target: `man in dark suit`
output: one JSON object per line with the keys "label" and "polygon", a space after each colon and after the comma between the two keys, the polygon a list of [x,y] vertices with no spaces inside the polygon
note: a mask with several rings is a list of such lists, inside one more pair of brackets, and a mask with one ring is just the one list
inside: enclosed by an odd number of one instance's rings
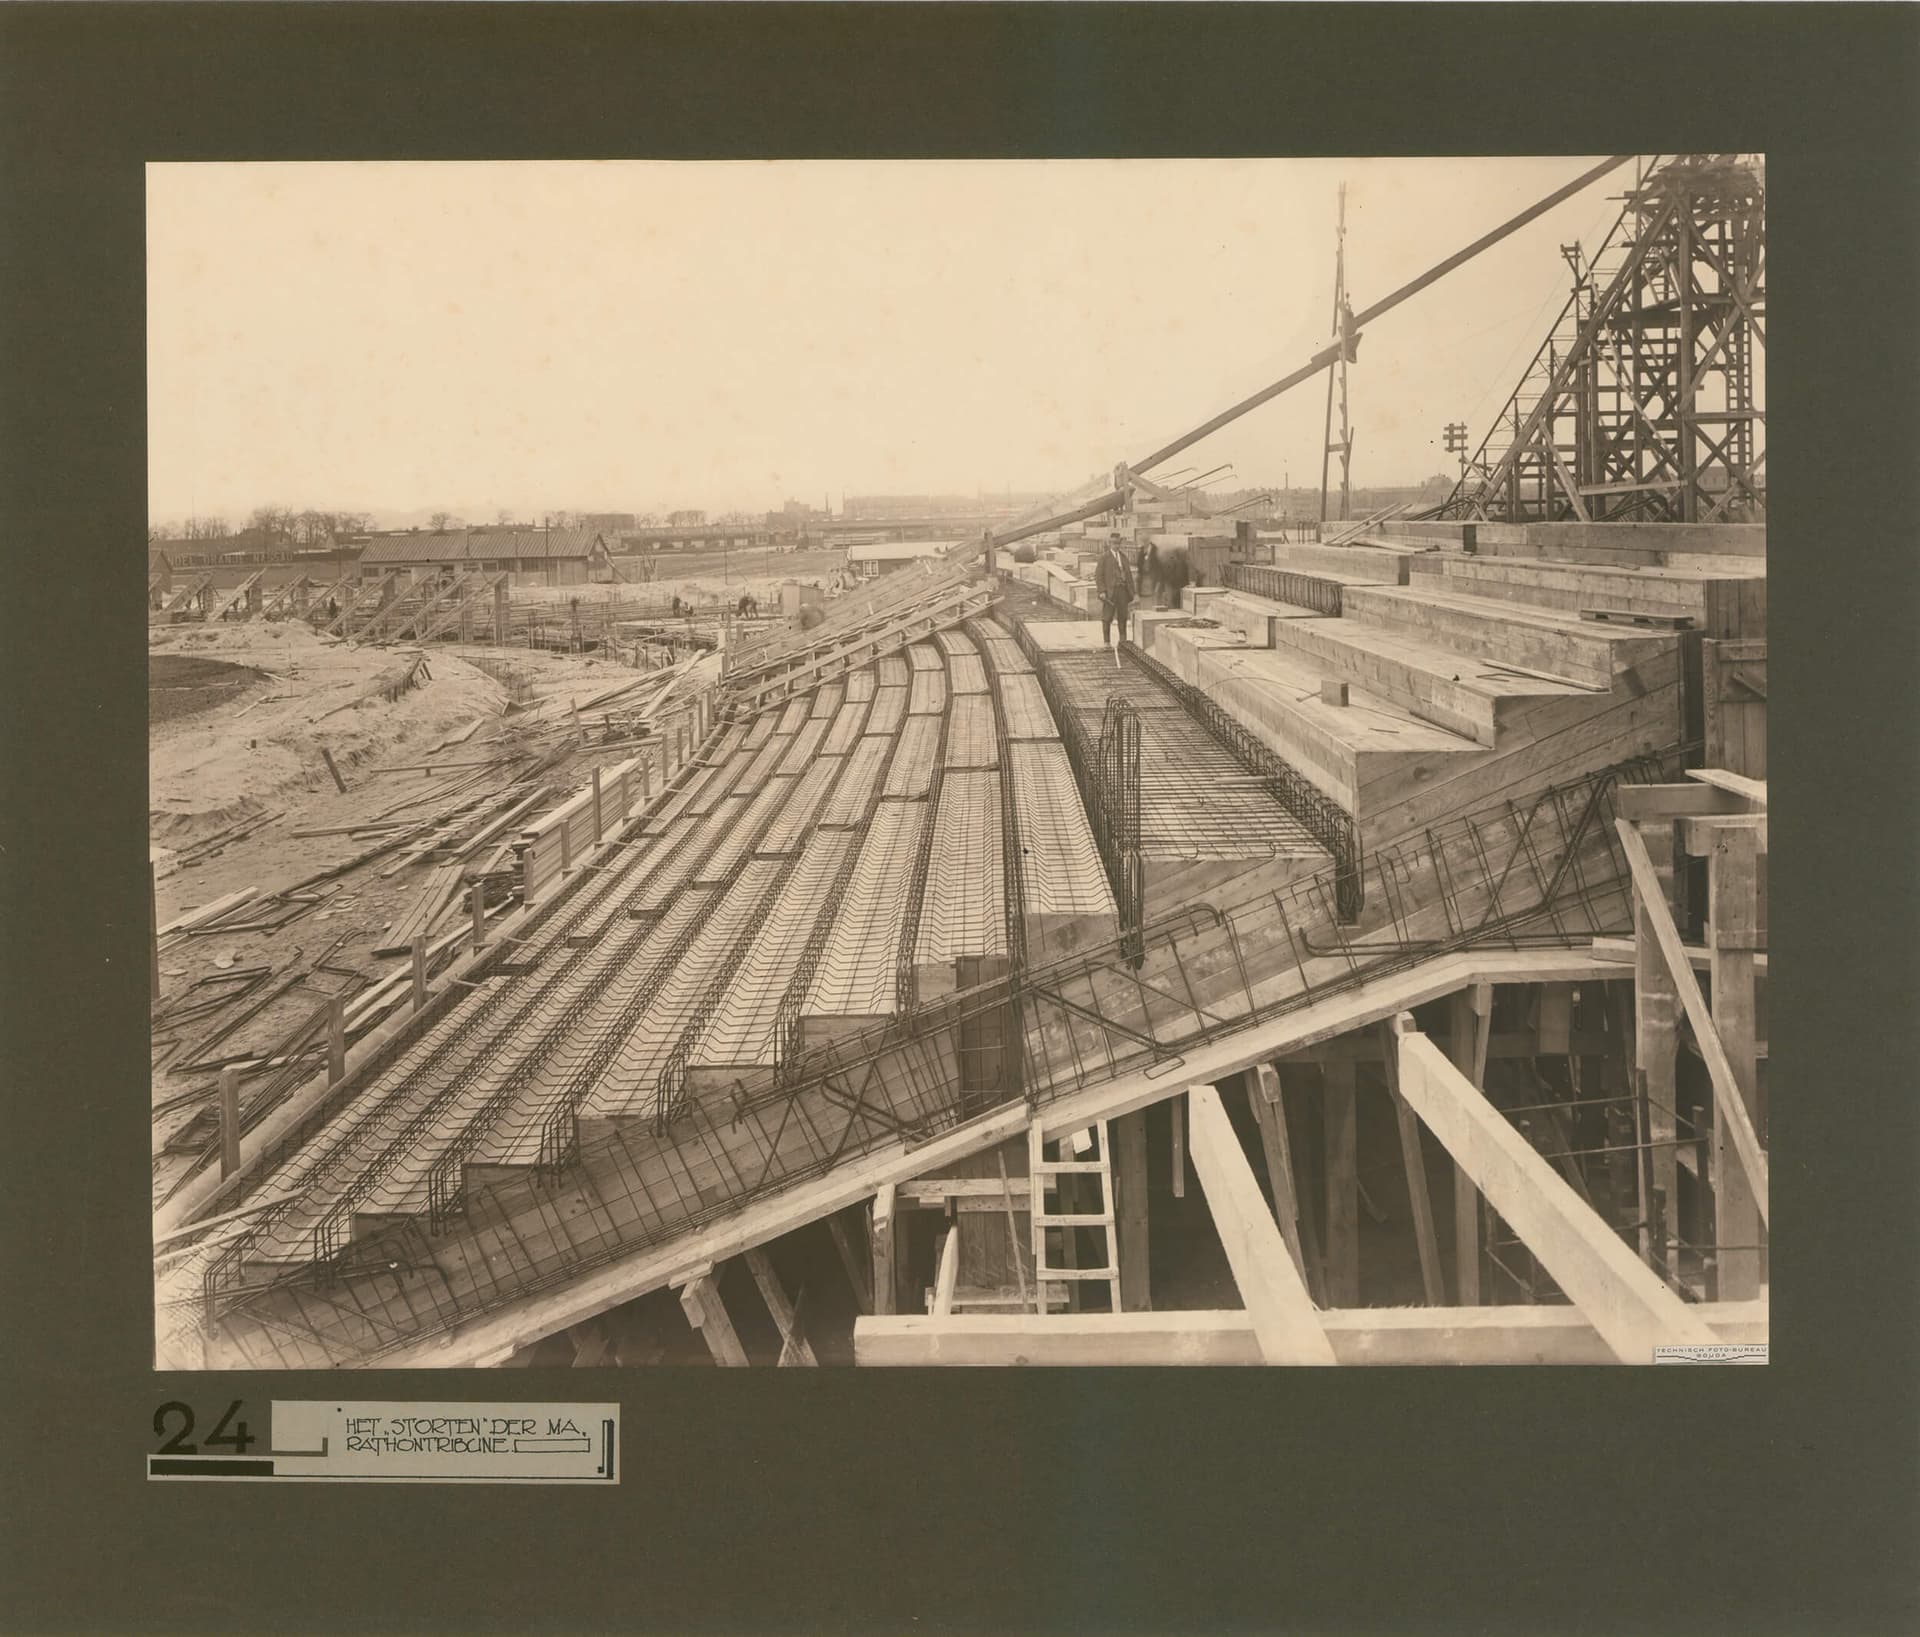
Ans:
{"label": "man in dark suit", "polygon": [[1128,615],[1135,596],[1134,577],[1123,552],[1121,531],[1112,530],[1095,573],[1095,586],[1102,605],[1102,645],[1111,644],[1113,624],[1117,618],[1121,638],[1126,637]]}

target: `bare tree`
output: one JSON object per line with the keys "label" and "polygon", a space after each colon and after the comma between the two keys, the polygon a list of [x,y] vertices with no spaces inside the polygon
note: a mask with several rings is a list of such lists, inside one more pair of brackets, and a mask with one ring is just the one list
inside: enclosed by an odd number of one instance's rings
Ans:
{"label": "bare tree", "polygon": [[434,533],[444,533],[459,520],[445,510],[431,514],[430,524]]}

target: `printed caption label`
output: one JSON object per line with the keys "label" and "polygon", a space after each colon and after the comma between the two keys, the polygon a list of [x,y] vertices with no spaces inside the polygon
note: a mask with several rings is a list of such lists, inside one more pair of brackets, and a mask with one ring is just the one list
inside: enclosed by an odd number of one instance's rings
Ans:
{"label": "printed caption label", "polygon": [[[147,1459],[149,1480],[221,1481],[567,1483],[617,1484],[618,1404],[427,1401],[229,1401],[221,1409],[174,1400],[159,1406],[153,1418],[155,1444]],[[261,1408],[267,1409],[266,1425],[258,1425]]]}
{"label": "printed caption label", "polygon": [[1654,1347],[1654,1364],[1711,1364],[1762,1365],[1768,1363],[1769,1343],[1725,1343],[1721,1344],[1661,1344]]}

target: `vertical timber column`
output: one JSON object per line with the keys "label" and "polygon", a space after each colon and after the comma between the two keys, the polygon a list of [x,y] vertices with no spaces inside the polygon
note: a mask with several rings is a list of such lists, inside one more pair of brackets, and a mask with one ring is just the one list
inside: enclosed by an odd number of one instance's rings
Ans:
{"label": "vertical timber column", "polygon": [[1420,1120],[1400,1092],[1397,1045],[1390,1022],[1382,1025],[1385,1077],[1396,1118],[1425,1299],[1429,1307],[1445,1304],[1436,1229],[1427,1179]]}
{"label": "vertical timber column", "polygon": [[218,1083],[219,1113],[220,1174],[223,1181],[235,1174],[240,1169],[240,1148],[239,1067],[230,1065],[221,1069]]}
{"label": "vertical timber column", "polygon": [[346,1063],[345,1000],[335,995],[327,1001],[328,1017],[328,1085],[338,1084],[345,1077]]}
{"label": "vertical timber column", "polygon": [[1311,1218],[1302,1211],[1299,1200],[1280,1080],[1275,1065],[1261,1062],[1254,1070],[1248,1098],[1260,1131],[1276,1216],[1285,1243],[1315,1304],[1322,1304],[1321,1277],[1303,1242],[1303,1229],[1311,1233]]}
{"label": "vertical timber column", "polygon": [[495,646],[505,646],[509,629],[509,599],[506,581],[504,577],[495,582],[493,600],[493,638]]}
{"label": "vertical timber column", "polygon": [[[1754,963],[1757,942],[1758,852],[1753,829],[1714,826],[1708,859],[1712,1019],[1750,1119],[1759,1131]],[[1713,1125],[1713,1177],[1718,1301],[1747,1300],[1759,1295],[1762,1267],[1760,1218],[1751,1185],[1724,1118],[1716,1114]]]}
{"label": "vertical timber column", "polygon": [[1356,1066],[1352,1061],[1327,1061],[1322,1067],[1324,1085],[1325,1179],[1327,1210],[1326,1252],[1327,1268],[1325,1302],[1330,1307],[1358,1306],[1359,1291]]}
{"label": "vertical timber column", "polygon": [[[1114,1148],[1116,1199],[1116,1223],[1123,1309],[1130,1312],[1151,1311],[1150,1248],[1147,1177],[1148,1147],[1144,1109],[1112,1121],[1109,1126]],[[1040,1179],[1033,1180],[1037,1192]]]}
{"label": "vertical timber column", "polygon": [[[1677,1160],[1676,1082],[1679,1002],[1673,976],[1669,973],[1636,885],[1635,898],[1635,980],[1634,987],[1636,1079],[1647,1111],[1650,1177],[1654,1197],[1642,1219],[1659,1225],[1643,1230],[1642,1254],[1660,1257],[1670,1273],[1678,1274],[1676,1223],[1678,1165]],[[1639,834],[1670,898],[1674,871],[1674,828],[1670,821],[1641,824]]]}
{"label": "vertical timber column", "polygon": [[876,1194],[871,1206],[870,1237],[872,1272],[873,1310],[876,1315],[892,1315],[898,1312],[897,1293],[898,1289],[896,1192],[894,1183],[886,1183]]}
{"label": "vertical timber column", "polygon": [[[1481,1195],[1467,1172],[1456,1162],[1454,1168],[1454,1225],[1457,1304],[1464,1306],[1478,1306],[1481,1299]],[[1478,984],[1452,997],[1451,1032],[1453,1062],[1477,1089],[1484,1091],[1484,1077],[1490,1038],[1492,993],[1490,984]]]}

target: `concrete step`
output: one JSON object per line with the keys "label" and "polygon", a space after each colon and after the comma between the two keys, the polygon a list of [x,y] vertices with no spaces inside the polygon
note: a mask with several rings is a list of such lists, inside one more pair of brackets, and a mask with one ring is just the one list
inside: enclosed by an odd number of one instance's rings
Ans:
{"label": "concrete step", "polygon": [[1351,588],[1344,597],[1343,615],[1362,624],[1440,644],[1468,656],[1547,674],[1601,689],[1610,689],[1618,672],[1647,656],[1651,645],[1670,645],[1674,633],[1584,621],[1574,612],[1533,607],[1507,600],[1443,592],[1425,583],[1416,588]]}
{"label": "concrete step", "polygon": [[1524,675],[1499,662],[1464,654],[1439,642],[1345,617],[1275,622],[1276,651],[1296,656],[1330,679],[1342,680],[1413,715],[1490,748],[1496,747],[1500,720],[1544,699],[1590,695],[1597,691],[1588,685]]}
{"label": "concrete step", "polygon": [[1412,560],[1410,586],[1506,601],[1577,614],[1583,609],[1602,608],[1689,618],[1710,636],[1759,635],[1765,630],[1766,576],[1750,572],[1746,560],[1706,561],[1703,567],[1633,567],[1536,561],[1454,553],[1435,553]]}
{"label": "concrete step", "polygon": [[1192,616],[1216,621],[1222,628],[1240,633],[1252,647],[1265,648],[1274,647],[1273,621],[1302,618],[1321,617],[1312,609],[1241,591],[1218,588],[1196,588],[1188,591],[1185,598]]}
{"label": "concrete step", "polygon": [[1327,703],[1319,697],[1323,671],[1300,655],[1227,642],[1202,628],[1173,628],[1156,631],[1154,656],[1207,695],[1348,812],[1360,817],[1364,791],[1371,782],[1444,758],[1485,756],[1485,748],[1474,740],[1421,719],[1400,704],[1364,688],[1350,687],[1346,706]]}
{"label": "concrete step", "polygon": [[1324,574],[1352,584],[1406,584],[1409,558],[1406,552],[1363,545],[1333,547],[1319,544],[1276,544],[1272,550],[1272,565],[1295,572]]}

